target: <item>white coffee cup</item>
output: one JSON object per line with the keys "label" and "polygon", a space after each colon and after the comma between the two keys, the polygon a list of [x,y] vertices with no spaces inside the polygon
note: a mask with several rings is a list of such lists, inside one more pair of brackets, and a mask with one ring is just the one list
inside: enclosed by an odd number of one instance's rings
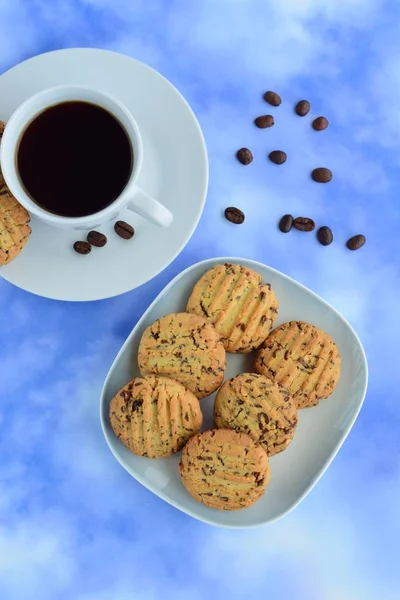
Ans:
{"label": "white coffee cup", "polygon": [[[29,98],[19,106],[8,121],[1,141],[0,160],[3,175],[9,189],[16,198],[29,212],[48,224],[64,228],[81,229],[85,230],[97,227],[106,221],[117,218],[122,209],[127,208],[155,224],[165,228],[173,221],[173,215],[166,207],[139,188],[137,182],[143,159],[142,141],[138,127],[133,117],[127,108],[118,100],[106,92],[82,86],[67,85],[47,89]],[[96,213],[82,217],[63,217],[47,211],[34,202],[27,193],[22,185],[17,168],[16,154],[21,137],[27,126],[42,112],[47,108],[66,101],[85,101],[100,106],[112,114],[123,126],[129,137],[133,149],[134,163],[130,177],[126,186],[118,198],[107,207]]]}

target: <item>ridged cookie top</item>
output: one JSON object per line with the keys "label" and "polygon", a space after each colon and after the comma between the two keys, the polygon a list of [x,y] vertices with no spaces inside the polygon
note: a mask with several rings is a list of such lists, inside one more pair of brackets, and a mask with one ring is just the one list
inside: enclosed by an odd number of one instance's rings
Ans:
{"label": "ridged cookie top", "polygon": [[283,324],[272,331],[257,354],[255,365],[256,372],[266,375],[274,381],[290,391],[298,408],[310,407],[318,404],[319,399],[325,399],[333,392],[339,379],[341,359],[336,345],[329,335],[309,323],[298,321],[292,321]]}
{"label": "ridged cookie top", "polygon": [[226,354],[219,335],[213,326],[200,316],[186,313],[174,313],[161,318],[146,329],[140,342],[138,356],[140,372],[144,375],[152,373],[168,376],[181,382],[199,398],[206,397],[217,389],[222,382],[226,363]]}
{"label": "ridged cookie top", "polygon": [[[28,224],[30,221],[30,215],[26,210],[15,198],[8,189],[0,168],[0,266],[5,265],[12,261],[21,251],[25,245],[31,232],[31,228]],[[6,124],[0,121],[0,141]]]}
{"label": "ridged cookie top", "polygon": [[294,402],[287,391],[282,389],[275,383],[263,375],[251,373],[244,373],[224,383],[218,392],[214,407],[214,417],[215,425],[219,428],[231,428],[249,435],[262,446],[269,456],[273,455],[285,449],[293,438],[297,424],[297,412]]}
{"label": "ridged cookie top", "polygon": [[110,404],[110,422],[114,432],[124,445],[135,454],[152,458],[159,458],[168,456],[180,450],[193,434],[200,430],[202,423],[202,415],[198,399],[180,383],[166,377],[148,376],[135,378],[120,390],[112,400]]}
{"label": "ridged cookie top", "polygon": [[188,491],[197,501],[201,502],[209,507],[221,510],[236,510],[250,506],[263,495],[270,479],[270,473],[268,457],[262,447],[254,442],[250,436],[227,429],[205,431],[193,436],[183,449],[179,468],[183,484]]}
{"label": "ridged cookie top", "polygon": [[247,353],[259,347],[265,339],[269,333],[278,311],[278,301],[269,283],[263,284],[261,276],[254,271],[240,265],[222,264],[210,269],[202,276],[195,286],[188,302],[187,308],[188,312],[197,314],[202,316],[212,323],[220,334],[225,348],[228,352],[239,353]]}

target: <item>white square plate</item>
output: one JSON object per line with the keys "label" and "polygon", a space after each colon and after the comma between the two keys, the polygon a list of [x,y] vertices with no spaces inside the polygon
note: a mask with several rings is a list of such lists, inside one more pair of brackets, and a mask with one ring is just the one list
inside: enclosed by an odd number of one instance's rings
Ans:
{"label": "white square plate", "polygon": [[[115,457],[130,474],[155,494],[177,508],[197,519],[217,526],[233,528],[248,528],[265,524],[281,517],[300,503],[327,469],[349,433],[359,413],[367,390],[368,371],[365,353],[357,336],[345,319],[319,296],[287,276],[260,263],[240,258],[217,258],[198,263],[182,272],[160,293],[141,318],[119,352],[106,378],[101,397],[101,424],[108,444]],[[272,284],[280,304],[276,325],[289,320],[305,320],[321,328],[331,335],[337,344],[342,358],[342,370],[339,383],[334,393],[316,407],[299,411],[299,424],[293,441],[285,451],[271,458],[271,482],[262,498],[250,508],[232,512],[224,512],[208,508],[192,499],[181,484],[178,468],[181,453],[165,459],[151,460],[133,455],[115,436],[109,423],[109,405],[112,398],[123,385],[139,374],[137,359],[138,346],[144,329],[160,317],[169,313],[185,311],[187,301],[193,287],[206,270],[217,264],[226,262],[243,265],[253,269],[262,275],[264,281]],[[254,356],[227,354],[228,364],[225,377],[229,378],[251,369]],[[203,429],[211,428],[215,394],[201,401],[204,418]]]}

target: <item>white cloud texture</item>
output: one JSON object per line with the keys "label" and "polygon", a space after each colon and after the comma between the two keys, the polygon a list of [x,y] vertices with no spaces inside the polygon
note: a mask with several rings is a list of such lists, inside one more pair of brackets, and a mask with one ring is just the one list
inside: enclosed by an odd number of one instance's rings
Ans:
{"label": "white cloud texture", "polygon": [[[193,106],[204,131],[211,161],[209,198],[199,228],[183,253],[167,271],[139,290],[113,300],[87,305],[66,305],[30,296],[0,280],[0,598],[7,600],[159,600],[201,600],[212,592],[220,599],[246,600],[257,596],[295,600],[397,600],[400,481],[398,340],[400,327],[396,314],[400,292],[400,212],[397,189],[400,121],[398,3],[373,0],[206,0],[199,2],[148,0],[68,0],[35,2],[0,0],[1,35],[0,67],[4,69],[32,54],[60,47],[79,46],[105,47],[125,52],[154,66],[173,81]],[[201,525],[163,503],[129,477],[108,452],[98,422],[98,399],[104,376],[122,342],[151,299],[174,274],[199,259],[218,255],[236,255],[260,260],[295,277],[325,297],[350,319],[366,347],[372,377],[365,406],[351,435],[323,480],[295,512],[270,527],[248,532],[230,532]],[[320,248],[312,235],[280,235],[275,222],[286,211],[310,216],[334,229],[335,245]],[[261,95],[267,88],[279,90],[284,100],[274,127],[267,135],[252,125],[253,118],[268,111]],[[325,113],[332,123],[326,132],[314,135],[307,121],[293,115],[293,104],[302,97],[310,98],[313,116]],[[328,187],[312,185],[308,172],[320,161],[332,168],[335,178]],[[231,203],[246,210],[245,225],[235,228],[221,217],[222,210]],[[265,154],[281,144],[289,155],[284,171],[268,163]],[[359,253],[349,253],[344,246],[345,239],[358,232],[366,233],[368,243]],[[252,148],[256,159],[246,170],[234,160],[235,150],[244,144]]]}

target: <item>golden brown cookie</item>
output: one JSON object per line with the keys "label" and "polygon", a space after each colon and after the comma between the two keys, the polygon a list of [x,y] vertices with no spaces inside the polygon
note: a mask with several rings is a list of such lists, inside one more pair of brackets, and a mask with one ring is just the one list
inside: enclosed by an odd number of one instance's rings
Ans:
{"label": "golden brown cookie", "polygon": [[261,446],[253,441],[250,436],[227,429],[217,429],[203,432],[192,437],[183,449],[179,469],[183,484],[189,493],[198,501],[209,507],[221,510],[237,510],[250,506],[263,495],[270,479],[269,461],[267,455]]}
{"label": "golden brown cookie", "polygon": [[114,432],[124,445],[135,454],[152,458],[160,458],[168,456],[180,450],[191,437],[200,430],[202,423],[202,415],[198,399],[180,383],[166,377],[148,376],[135,378],[120,390],[112,400],[110,404],[110,422]]}
{"label": "golden brown cookie", "polygon": [[248,434],[263,447],[269,457],[285,449],[293,438],[297,424],[297,412],[295,404],[288,392],[263,375],[251,373],[243,373],[225,382],[218,392],[214,407],[214,421],[217,428],[229,428]]}
{"label": "golden brown cookie", "polygon": [[[0,267],[9,263],[22,251],[28,239],[31,232],[31,228],[28,224],[30,221],[30,216],[24,207],[21,206],[8,189],[0,168]],[[4,131],[5,123],[0,121],[0,141]]]}
{"label": "golden brown cookie", "polygon": [[261,275],[250,269],[239,265],[233,265],[228,263],[215,266],[206,272],[195,285],[187,305],[187,311],[204,317],[213,324],[221,336],[222,341],[227,352],[238,353],[247,353],[259,347],[268,335],[278,312],[278,302],[270,284],[263,284]]}
{"label": "golden brown cookie", "polygon": [[340,369],[341,361],[338,349],[331,337],[323,331],[308,323],[297,321],[292,321],[283,324],[272,331],[257,354],[255,365],[255,371],[265,375],[288,390],[293,397],[298,409],[318,405],[319,400],[327,398],[334,391],[340,376]]}
{"label": "golden brown cookie", "polygon": [[139,369],[143,376],[152,373],[165,375],[179,381],[199,398],[206,397],[217,389],[222,382],[226,363],[226,354],[219,335],[213,326],[202,317],[196,315],[184,313],[174,313],[161,318],[146,329],[141,339],[138,352]]}

